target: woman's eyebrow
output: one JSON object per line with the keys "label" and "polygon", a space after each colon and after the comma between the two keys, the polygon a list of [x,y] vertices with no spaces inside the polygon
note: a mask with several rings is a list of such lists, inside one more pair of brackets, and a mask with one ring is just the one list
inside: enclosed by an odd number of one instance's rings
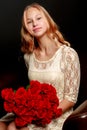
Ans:
{"label": "woman's eyebrow", "polygon": [[[34,17],[43,16],[40,14],[38,14]],[[33,19],[31,17],[27,17],[28,20]]]}

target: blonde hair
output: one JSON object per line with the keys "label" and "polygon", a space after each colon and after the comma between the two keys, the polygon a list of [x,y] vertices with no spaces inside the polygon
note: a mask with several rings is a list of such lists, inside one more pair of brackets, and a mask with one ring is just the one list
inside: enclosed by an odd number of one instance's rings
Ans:
{"label": "blonde hair", "polygon": [[59,27],[58,26],[51,17],[50,15],[46,10],[46,9],[37,3],[34,3],[25,7],[22,20],[21,35],[22,46],[21,47],[21,51],[25,53],[29,53],[33,52],[34,48],[38,46],[38,42],[36,45],[35,40],[35,39],[28,31],[26,27],[26,25],[24,19],[26,10],[27,10],[32,7],[37,9],[41,11],[45,16],[47,20],[49,25],[49,29],[48,29],[47,33],[50,38],[58,41],[62,43],[63,44],[68,45],[66,46],[70,46],[70,43],[64,39],[64,38],[62,34],[59,30]]}

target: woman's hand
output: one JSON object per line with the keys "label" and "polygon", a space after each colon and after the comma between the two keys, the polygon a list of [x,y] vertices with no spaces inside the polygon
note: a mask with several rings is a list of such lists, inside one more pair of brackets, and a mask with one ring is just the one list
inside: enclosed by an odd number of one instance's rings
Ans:
{"label": "woman's hand", "polygon": [[63,113],[70,109],[71,108],[75,105],[75,103],[67,100],[68,99],[65,99],[61,101],[59,105],[59,108],[61,108]]}

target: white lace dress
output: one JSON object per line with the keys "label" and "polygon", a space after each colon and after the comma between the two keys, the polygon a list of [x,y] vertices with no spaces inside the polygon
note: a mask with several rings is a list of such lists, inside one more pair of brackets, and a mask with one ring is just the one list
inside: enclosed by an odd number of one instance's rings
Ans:
{"label": "white lace dress", "polygon": [[[66,99],[68,100],[76,103],[78,95],[79,88],[80,82],[80,65],[78,55],[76,51],[72,48],[65,45],[63,45],[58,49],[52,58],[47,61],[41,61],[37,60],[34,54],[29,54],[31,55],[26,54],[24,55],[24,59],[27,67],[28,69],[28,74],[29,80],[37,80],[41,82],[48,83],[52,84],[56,89],[58,95],[59,101],[64,100],[62,99]],[[73,108],[62,114],[62,116],[54,120],[44,128],[40,127],[38,127],[33,124],[28,125],[29,129],[30,130],[62,130],[62,127],[65,120],[72,112],[73,110]]]}

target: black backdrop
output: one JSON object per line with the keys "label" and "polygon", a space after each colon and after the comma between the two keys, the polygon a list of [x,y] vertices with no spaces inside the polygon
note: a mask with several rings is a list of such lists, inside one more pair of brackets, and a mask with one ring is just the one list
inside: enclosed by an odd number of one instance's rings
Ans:
{"label": "black backdrop", "polygon": [[75,48],[79,55],[80,56],[84,54],[85,54],[86,57],[86,41],[87,43],[86,36],[86,32],[85,34],[86,28],[86,21],[85,23],[86,17],[86,7],[84,1],[78,0],[6,0],[0,0],[0,70],[4,69],[8,66],[15,63],[16,57],[17,59],[20,52],[20,45],[21,41],[20,40],[20,36],[21,20],[24,7],[29,4],[33,2],[37,2],[44,6],[48,11],[54,19],[56,23],[60,26],[60,30],[61,30],[65,37],[71,44],[73,48]]}
{"label": "black backdrop", "polygon": [[[86,91],[87,89],[87,55],[86,46],[87,42],[86,23],[86,4],[84,0],[83,1],[79,0],[0,0],[0,85],[2,88],[3,84],[2,83],[6,81],[6,83],[12,82],[13,85],[14,83],[12,79],[13,78],[15,81],[14,77],[14,73],[18,72],[17,73],[16,77],[18,77],[17,81],[18,81],[19,84],[26,85],[28,82],[27,72],[24,63],[22,55],[20,51],[21,38],[20,37],[21,20],[23,11],[25,6],[33,2],[37,2],[44,6],[48,11],[54,19],[55,21],[60,27],[61,32],[63,33],[66,39],[70,42],[72,46],[78,53],[80,59],[81,69],[81,82],[79,94],[79,101],[76,103],[79,104],[84,101],[87,97]],[[0,116],[2,115],[1,106],[0,108],[1,113]],[[11,76],[12,75],[13,77],[11,79]],[[12,73],[11,75],[10,76],[11,71]],[[1,99],[0,102],[1,104]]]}

